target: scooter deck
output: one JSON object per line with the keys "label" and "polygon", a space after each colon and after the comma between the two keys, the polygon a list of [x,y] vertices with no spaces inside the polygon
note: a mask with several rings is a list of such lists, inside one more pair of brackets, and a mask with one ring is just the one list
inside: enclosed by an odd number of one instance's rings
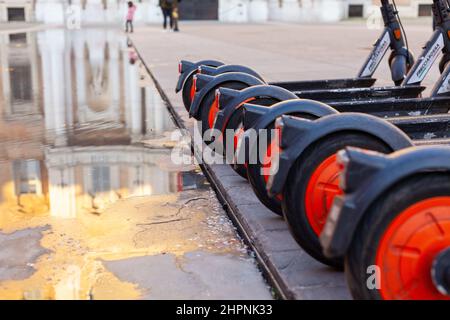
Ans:
{"label": "scooter deck", "polygon": [[414,141],[414,144],[417,146],[424,146],[443,145],[450,145],[450,138],[441,138],[443,139],[438,139],[420,140]]}
{"label": "scooter deck", "polygon": [[403,86],[395,87],[391,86],[381,87],[359,88],[322,90],[298,91],[294,92],[299,98],[317,100],[326,103],[332,101],[334,102],[339,101],[348,101],[366,99],[378,99],[401,98],[417,98],[426,87],[415,85],[410,86]]}
{"label": "scooter deck", "polygon": [[[412,117],[399,117],[391,119],[386,119],[390,122],[406,133],[409,137],[415,140],[419,140],[428,141],[436,143],[437,139],[441,139],[450,137],[450,114],[440,114],[438,115],[432,115]],[[425,142],[419,142],[422,143],[428,144]]]}
{"label": "scooter deck", "polygon": [[346,102],[339,101],[335,102],[328,102],[329,105],[341,112],[355,112],[366,113],[381,117],[386,117],[417,116],[435,114],[444,114],[448,112],[450,108],[450,97],[443,96],[441,97],[418,98],[402,99],[369,100],[365,100]]}
{"label": "scooter deck", "polygon": [[276,82],[272,82],[268,84],[278,86],[286,89],[290,91],[320,90],[344,89],[345,88],[366,88],[370,87],[375,83],[376,79],[372,78],[361,78],[358,77],[354,78],[330,79],[318,80],[294,81]]}

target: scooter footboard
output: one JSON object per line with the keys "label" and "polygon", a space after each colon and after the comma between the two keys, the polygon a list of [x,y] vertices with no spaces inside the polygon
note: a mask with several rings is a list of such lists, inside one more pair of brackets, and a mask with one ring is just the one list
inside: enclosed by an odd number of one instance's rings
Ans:
{"label": "scooter footboard", "polygon": [[433,98],[423,98],[419,99],[415,98],[409,99],[366,100],[347,102],[333,102],[328,104],[340,112],[360,112],[382,117],[414,116],[427,115],[443,113],[448,113],[450,106],[450,97],[435,97]]}
{"label": "scooter footboard", "polygon": [[346,101],[368,99],[410,98],[418,97],[425,87],[421,86],[412,86],[394,87],[390,86],[388,87],[358,88],[325,90],[298,91],[294,92],[299,98],[315,100],[323,102],[331,102]]}
{"label": "scooter footboard", "polygon": [[415,140],[427,140],[436,141],[437,139],[441,139],[448,138],[450,134],[449,128],[450,128],[450,114],[443,114],[441,115],[433,115],[413,117],[400,117],[392,119],[389,119],[389,121],[407,134],[411,138]]}
{"label": "scooter footboard", "polygon": [[317,90],[326,89],[333,89],[356,88],[364,88],[371,87],[375,83],[376,79],[372,78],[345,78],[341,79],[331,79],[321,80],[301,81],[297,81],[275,82],[269,84],[281,87],[291,91]]}

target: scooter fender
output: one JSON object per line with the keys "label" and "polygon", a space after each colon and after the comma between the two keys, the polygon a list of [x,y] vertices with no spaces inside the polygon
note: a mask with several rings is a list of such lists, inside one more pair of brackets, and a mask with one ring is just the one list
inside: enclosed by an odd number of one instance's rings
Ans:
{"label": "scooter fender", "polygon": [[[344,257],[350,246],[356,229],[370,207],[378,199],[396,184],[402,180],[415,175],[428,172],[437,172],[450,173],[450,148],[445,146],[412,147],[386,155],[369,152],[355,148],[348,148],[341,152],[346,158],[347,168],[344,172],[346,184],[354,185],[347,191],[347,187],[344,187],[345,195],[335,197],[330,213],[320,239],[325,255],[329,257]],[[356,171],[363,171],[366,176],[362,177]]]}
{"label": "scooter fender", "polygon": [[403,47],[397,50],[391,52],[388,61],[391,71],[391,77],[395,85],[401,85],[407,74],[410,68],[414,63],[414,58],[413,54]]}
{"label": "scooter fender", "polygon": [[400,85],[406,76],[407,72],[407,62],[406,64],[407,58],[403,55],[395,55],[392,59],[390,64],[391,68],[391,77],[394,82],[395,85]]}
{"label": "scooter fender", "polygon": [[228,82],[238,82],[244,85],[248,86],[252,86],[264,84],[263,81],[251,75],[245,73],[233,72],[225,73],[214,77],[200,74],[196,75],[197,79],[197,91],[192,102],[189,112],[190,117],[194,117],[195,119],[200,120],[200,107],[204,99],[209,92],[218,88]]}
{"label": "scooter fender", "polygon": [[[257,130],[266,128],[270,123],[274,122],[276,118],[286,114],[287,115],[298,113],[310,115],[315,118],[320,118],[327,115],[340,113],[336,109],[324,103],[318,101],[305,99],[298,99],[298,98],[280,102],[271,106],[271,108],[265,108],[249,103],[244,105],[244,129],[252,128]],[[252,115],[258,115],[256,118]]]}
{"label": "scooter fender", "polygon": [[260,76],[257,72],[250,68],[245,66],[239,65],[223,65],[217,68],[203,65],[198,67],[198,69],[199,73],[214,76],[216,76],[220,74],[231,72],[240,72],[249,74],[254,76],[255,77],[264,81],[264,80],[261,75]]}
{"label": "scooter fender", "polygon": [[279,160],[278,171],[270,177],[267,186],[269,195],[274,196],[282,193],[287,177],[292,166],[296,160],[309,146],[331,134],[348,131],[365,133],[376,137],[387,144],[393,151],[410,147],[412,143],[408,136],[402,131],[392,124],[386,121],[371,115],[356,113],[341,113],[339,114],[329,115],[313,121],[287,116],[282,116],[283,129],[282,130],[280,148],[282,149]]}
{"label": "scooter fender", "polygon": [[188,61],[184,60],[180,61],[180,73],[176,87],[175,92],[177,93],[182,90],[183,87],[187,78],[192,74],[196,72],[198,67],[202,65],[204,65],[216,67],[223,65],[223,63],[219,61],[213,60],[203,60],[196,63]]}
{"label": "scooter fender", "polygon": [[219,111],[216,118],[214,129],[220,130],[223,133],[230,119],[235,111],[243,105],[243,103],[253,98],[263,97],[279,101],[283,101],[293,99],[298,99],[296,95],[290,91],[277,86],[263,85],[257,85],[241,90],[241,91],[224,88],[220,88],[218,93],[219,95]]}
{"label": "scooter fender", "polygon": [[242,137],[243,141],[239,146],[237,153],[240,159],[244,159],[247,163],[249,160],[249,155],[254,152],[258,152],[258,144],[251,143],[253,132],[248,131],[249,128],[256,132],[259,139],[260,131],[261,130],[265,129],[279,117],[283,115],[302,114],[309,115],[315,118],[320,118],[327,115],[339,113],[338,111],[324,103],[312,100],[300,99],[291,99],[293,100],[283,101],[271,106],[271,108],[267,108],[252,104],[246,104],[243,106],[244,110],[244,130],[246,130]]}
{"label": "scooter fender", "polygon": [[450,63],[450,53],[445,53],[442,57],[439,64],[439,69],[441,74],[443,73],[448,63],[449,61]]}

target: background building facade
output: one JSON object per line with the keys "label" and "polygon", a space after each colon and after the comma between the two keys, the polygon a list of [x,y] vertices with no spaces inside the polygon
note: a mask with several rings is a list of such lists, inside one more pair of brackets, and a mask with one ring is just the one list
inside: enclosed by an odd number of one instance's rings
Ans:
{"label": "background building facade", "polygon": [[[185,20],[215,20],[240,23],[251,22],[279,21],[300,22],[333,22],[348,18],[368,17],[374,12],[379,4],[380,0],[183,0],[180,5],[181,18]],[[31,21],[61,24],[79,16],[82,23],[117,23],[123,21],[126,10],[126,1],[122,0],[0,0],[0,22],[11,21]],[[159,0],[136,0],[139,9],[136,14],[136,21],[147,23],[156,23],[161,21],[162,17],[161,11],[158,6]],[[431,0],[396,0],[403,17],[413,17],[430,15],[431,9]]]}

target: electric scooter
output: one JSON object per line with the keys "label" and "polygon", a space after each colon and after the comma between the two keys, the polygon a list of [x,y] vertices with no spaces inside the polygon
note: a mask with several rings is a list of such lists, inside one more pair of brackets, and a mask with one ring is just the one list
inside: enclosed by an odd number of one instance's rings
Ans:
{"label": "electric scooter", "polygon": [[[335,197],[324,230],[321,234],[320,239],[326,256],[330,259],[345,260],[345,273],[350,292],[355,299],[390,299],[450,300],[450,161],[450,148],[442,146],[427,146],[404,149],[387,155],[354,148],[347,148],[339,152],[337,158],[342,168],[340,179],[340,187],[344,193]],[[368,275],[375,275],[375,285],[367,287]]]}

